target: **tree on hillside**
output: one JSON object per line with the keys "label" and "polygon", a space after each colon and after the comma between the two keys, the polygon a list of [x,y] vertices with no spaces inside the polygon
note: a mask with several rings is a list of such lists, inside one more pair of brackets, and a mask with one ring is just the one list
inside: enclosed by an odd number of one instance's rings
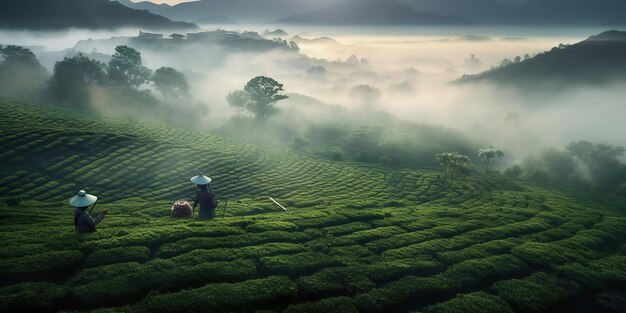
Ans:
{"label": "tree on hillside", "polygon": [[77,108],[84,109],[89,108],[90,102],[90,94],[94,86],[102,86],[106,84],[106,79],[105,64],[96,60],[91,59],[80,53],[77,56],[66,58],[56,63],[54,67],[54,72],[50,82],[50,87],[53,94],[57,101],[66,105]]}
{"label": "tree on hillside", "polygon": [[232,107],[245,111],[253,115],[254,119],[258,122],[263,122],[272,115],[277,113],[278,109],[274,106],[277,102],[289,98],[285,95],[279,93],[284,90],[282,85],[270,77],[258,76],[249,81],[242,90],[233,91],[226,96],[227,100]]}
{"label": "tree on hillside", "polygon": [[31,50],[18,46],[10,45],[8,46],[0,46],[0,54],[1,58],[0,65],[0,96],[17,99],[30,100],[41,91],[47,78],[47,71],[40,63],[33,52]]}
{"label": "tree on hillside", "polygon": [[353,87],[350,91],[350,95],[361,103],[364,104],[371,104],[377,101],[381,96],[382,92],[378,89],[369,85],[362,84]]}
{"label": "tree on hillside", "polygon": [[594,184],[601,189],[606,190],[613,190],[619,187],[626,182],[626,166],[618,159],[623,155],[626,150],[625,148],[601,143],[593,143],[586,141],[581,141],[569,144],[566,148],[568,152],[581,161],[589,170]]}
{"label": "tree on hillside", "polygon": [[166,98],[172,100],[182,100],[189,99],[190,96],[189,91],[189,86],[185,78],[184,74],[179,72],[172,68],[168,67],[162,67],[156,70],[152,78],[158,91]]}
{"label": "tree on hillside", "polygon": [[486,169],[485,172],[489,172],[489,167],[496,159],[501,158],[505,156],[504,152],[500,149],[499,149],[492,145],[490,145],[485,149],[480,149],[478,153],[480,160],[486,165]]}
{"label": "tree on hillside", "polygon": [[108,75],[109,83],[113,86],[126,89],[135,89],[148,81],[151,76],[151,72],[149,69],[142,65],[141,53],[134,49],[124,45],[116,47],[113,55],[108,65]]}
{"label": "tree on hillside", "polygon": [[469,157],[456,152],[450,153],[440,153],[435,156],[435,160],[436,164],[442,166],[444,170],[443,184],[443,188],[445,191],[446,180],[450,179],[450,187],[454,182],[455,176],[459,176],[464,175],[469,173],[473,170],[473,166],[471,162]]}

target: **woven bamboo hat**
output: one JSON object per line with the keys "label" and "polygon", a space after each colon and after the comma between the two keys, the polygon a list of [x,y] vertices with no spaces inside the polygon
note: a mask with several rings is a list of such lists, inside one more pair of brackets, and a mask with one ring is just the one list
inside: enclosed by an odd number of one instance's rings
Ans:
{"label": "woven bamboo hat", "polygon": [[80,190],[77,195],[71,198],[69,202],[70,205],[74,207],[85,207],[93,204],[97,201],[97,197],[93,195],[87,194],[84,190]]}
{"label": "woven bamboo hat", "polygon": [[197,185],[205,185],[209,184],[212,180],[208,177],[204,175],[200,174],[191,178],[191,182],[192,182]]}

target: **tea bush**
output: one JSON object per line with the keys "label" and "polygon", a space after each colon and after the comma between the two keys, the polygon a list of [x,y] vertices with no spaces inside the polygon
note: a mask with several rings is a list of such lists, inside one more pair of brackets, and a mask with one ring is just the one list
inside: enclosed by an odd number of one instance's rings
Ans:
{"label": "tea bush", "polygon": [[[441,187],[441,174],[430,169],[395,168],[325,160],[276,147],[258,147],[200,131],[176,129],[157,124],[87,115],[72,111],[0,100],[0,251],[0,312],[92,311],[97,312],[437,312],[552,312],[619,312],[624,307],[626,276],[626,200],[615,196],[553,188],[494,175],[473,174],[443,191]],[[169,219],[172,201],[193,198],[196,188],[187,180],[200,169],[213,178],[212,187],[223,205],[230,198],[226,212],[220,205],[217,220]],[[110,210],[95,234],[74,234],[68,199],[81,188],[99,196],[98,207]],[[269,201],[270,195],[288,208],[285,212]],[[4,202],[14,196],[23,200],[12,207]]]}

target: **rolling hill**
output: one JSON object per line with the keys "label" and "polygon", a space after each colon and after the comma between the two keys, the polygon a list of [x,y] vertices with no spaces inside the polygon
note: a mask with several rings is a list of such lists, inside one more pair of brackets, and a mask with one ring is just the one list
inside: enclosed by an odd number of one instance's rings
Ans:
{"label": "rolling hill", "polygon": [[338,25],[451,25],[468,25],[473,23],[467,20],[453,16],[444,16],[431,13],[421,12],[417,12],[410,7],[395,0],[349,0],[338,4],[285,18],[279,19],[276,23],[295,24]]}
{"label": "rolling hill", "polygon": [[521,62],[499,67],[492,70],[475,75],[466,75],[457,81],[462,83],[488,81],[499,84],[517,86],[523,88],[557,87],[570,88],[585,85],[601,84],[612,81],[625,79],[626,65],[626,32],[618,31],[607,31],[589,38],[576,44],[568,45],[553,49]]}
{"label": "rolling hill", "polygon": [[316,1],[300,0],[218,0],[204,0],[182,3],[173,6],[161,5],[157,5],[146,1],[137,3],[133,3],[128,0],[121,0],[122,3],[130,7],[150,10],[151,12],[165,16],[172,19],[193,22],[210,17],[222,15],[234,20],[242,22],[267,22],[288,16],[320,8],[337,3],[337,0],[320,0]]}
{"label": "rolling hill", "polygon": [[[439,171],[393,168],[324,160],[278,148],[263,149],[203,132],[178,129],[126,119],[112,119],[48,107],[0,100],[0,196],[6,205],[0,207],[0,311],[9,312],[95,311],[100,312],[373,312],[466,312],[468,307],[483,312],[619,312],[626,295],[626,199],[585,192],[572,192],[491,175],[473,175],[442,191]],[[219,197],[230,199],[223,218],[209,221],[169,219],[169,207],[174,200],[191,196],[195,188],[187,180],[200,169],[214,178],[213,186]],[[67,199],[83,186],[101,198],[97,208],[108,208],[109,214],[93,235],[74,235]],[[267,199],[273,196],[289,209],[282,212]]]}
{"label": "rolling hill", "polygon": [[174,22],[166,18],[146,11],[131,9],[117,2],[112,2],[108,0],[22,0],[18,1],[2,0],[0,4],[0,28],[5,29],[52,30],[75,28],[98,29],[111,29],[127,27],[140,27],[144,29],[197,29],[195,24],[180,22]]}

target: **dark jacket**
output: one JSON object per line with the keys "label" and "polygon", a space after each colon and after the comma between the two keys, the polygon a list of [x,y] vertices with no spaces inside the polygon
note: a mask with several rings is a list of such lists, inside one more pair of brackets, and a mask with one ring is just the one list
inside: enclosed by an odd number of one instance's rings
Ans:
{"label": "dark jacket", "polygon": [[200,189],[197,193],[194,201],[193,208],[195,208],[199,203],[201,211],[203,209],[214,209],[215,207],[215,202],[213,196],[208,189]]}
{"label": "dark jacket", "polygon": [[75,221],[76,230],[80,233],[84,233],[95,232],[96,230],[95,226],[103,220],[105,216],[104,212],[97,213],[94,217],[90,216],[88,212],[78,209],[77,209]]}

